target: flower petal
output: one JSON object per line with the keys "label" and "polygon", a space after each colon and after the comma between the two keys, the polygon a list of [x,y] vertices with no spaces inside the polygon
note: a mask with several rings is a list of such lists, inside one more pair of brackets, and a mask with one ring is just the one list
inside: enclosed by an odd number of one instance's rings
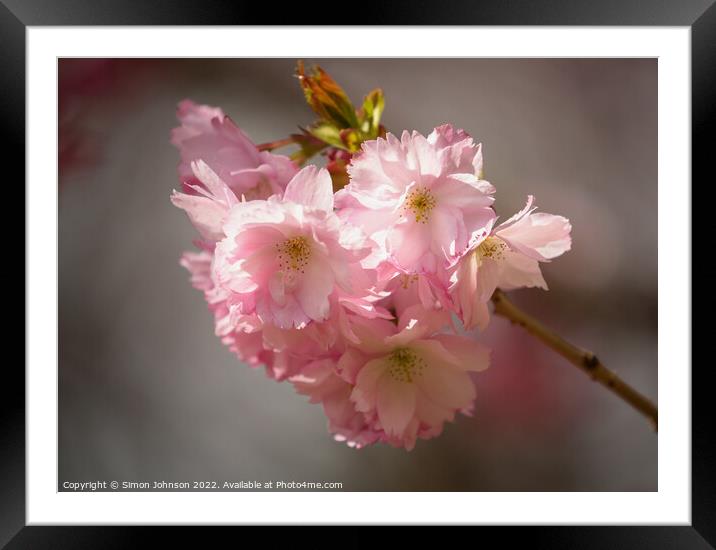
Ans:
{"label": "flower petal", "polygon": [[496,234],[507,242],[509,246],[538,261],[544,261],[552,259],[571,249],[571,225],[568,219],[561,216],[543,213],[526,212],[532,203],[532,197],[530,196],[526,207],[518,214],[496,229]]}
{"label": "flower petal", "polygon": [[387,243],[388,250],[395,262],[404,270],[410,272],[417,271],[420,267],[422,258],[429,250],[431,242],[431,230],[429,225],[410,221],[406,221],[394,227],[388,236]]}
{"label": "flower petal", "polygon": [[378,380],[376,407],[378,417],[385,431],[388,435],[400,436],[413,418],[416,407],[416,386],[410,383],[394,380],[387,372]]}
{"label": "flower petal", "polygon": [[320,168],[310,165],[298,172],[288,184],[284,193],[284,200],[291,201],[302,205],[306,207],[329,212],[333,210],[334,204],[332,182],[330,175],[326,169]]}
{"label": "flower petal", "polygon": [[490,355],[490,350],[483,345],[472,338],[449,334],[439,334],[432,337],[438,341],[456,357],[460,363],[460,366],[465,370],[478,372],[487,369],[489,365]]}
{"label": "flower petal", "polygon": [[433,362],[428,364],[417,382],[420,388],[436,405],[457,410],[470,405],[476,396],[474,385],[468,373],[450,364]]}
{"label": "flower petal", "polygon": [[499,280],[499,286],[504,290],[509,290],[519,288],[528,288],[535,287],[547,290],[548,286],[543,277],[540,269],[538,261],[518,252],[510,251],[504,252],[503,268]]}
{"label": "flower petal", "polygon": [[329,265],[324,262],[314,260],[309,262],[304,271],[301,278],[301,283],[294,293],[297,299],[307,316],[314,320],[318,321],[325,320],[328,316],[330,307],[329,298],[334,286],[335,278]]}
{"label": "flower petal", "polygon": [[351,395],[351,400],[356,403],[356,409],[363,412],[367,412],[375,407],[377,395],[377,386],[378,382],[390,366],[385,356],[368,361],[358,373],[353,391]]}
{"label": "flower petal", "polygon": [[504,259],[500,259],[482,258],[478,263],[476,285],[476,291],[480,301],[485,303],[491,299],[492,295],[499,284],[502,271],[504,267]]}
{"label": "flower petal", "polygon": [[204,239],[211,241],[217,241],[224,238],[222,227],[228,211],[227,207],[207,197],[180,193],[175,191],[171,197],[172,203],[186,212],[191,222]]}

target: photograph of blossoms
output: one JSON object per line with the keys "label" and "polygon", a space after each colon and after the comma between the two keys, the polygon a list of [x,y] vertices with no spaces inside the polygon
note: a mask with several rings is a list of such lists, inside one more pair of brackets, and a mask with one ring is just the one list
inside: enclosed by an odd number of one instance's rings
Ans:
{"label": "photograph of blossoms", "polygon": [[651,59],[254,59],[59,59],[59,483],[118,479],[142,490],[215,490],[288,489],[367,491],[657,491],[657,62]]}

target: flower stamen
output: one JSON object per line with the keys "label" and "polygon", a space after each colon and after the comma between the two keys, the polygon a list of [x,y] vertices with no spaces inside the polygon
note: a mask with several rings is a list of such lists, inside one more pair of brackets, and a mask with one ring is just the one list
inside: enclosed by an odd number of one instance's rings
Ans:
{"label": "flower stamen", "polygon": [[501,260],[504,258],[504,254],[508,247],[501,239],[491,236],[488,237],[476,248],[475,253],[481,258],[487,258],[497,260]]}
{"label": "flower stamen", "polygon": [[393,380],[403,382],[412,383],[416,377],[420,376],[425,366],[425,361],[421,358],[413,351],[407,348],[398,348],[393,350],[388,358],[389,365],[388,372]]}
{"label": "flower stamen", "polygon": [[400,285],[404,290],[408,290],[411,284],[418,281],[419,276],[416,274],[404,274],[400,276]]}
{"label": "flower stamen", "polygon": [[427,223],[430,213],[437,203],[435,197],[429,189],[425,188],[421,188],[419,189],[413,189],[406,197],[403,208],[406,213],[409,211],[415,216],[415,221],[419,223]]}
{"label": "flower stamen", "polygon": [[303,236],[297,236],[284,241],[275,245],[278,255],[279,268],[282,270],[295,271],[300,271],[302,274],[311,256],[311,249],[309,241]]}

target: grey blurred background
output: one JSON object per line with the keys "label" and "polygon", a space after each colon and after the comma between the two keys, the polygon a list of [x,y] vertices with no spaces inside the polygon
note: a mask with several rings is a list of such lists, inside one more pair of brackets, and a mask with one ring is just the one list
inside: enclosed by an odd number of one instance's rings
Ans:
{"label": "grey blurred background", "polygon": [[[59,334],[59,481],[112,480],[340,481],[348,491],[657,491],[657,437],[640,415],[577,369],[498,317],[482,337],[493,349],[493,366],[476,379],[478,392],[474,418],[460,417],[437,439],[419,442],[412,453],[382,445],[355,451],[331,439],[320,407],[239,362],[214,336],[212,317],[177,260],[196,235],[184,214],[169,203],[170,190],[179,187],[176,176],[178,154],[168,142],[177,102],[185,98],[222,107],[257,143],[282,138],[314,119],[293,76],[295,59],[194,59],[109,62],[60,59]],[[389,130],[415,129],[425,133],[447,121],[464,128],[484,145],[486,178],[497,187],[497,213],[506,218],[523,206],[527,194],[534,194],[542,211],[566,215],[573,223],[573,250],[543,269],[551,291],[525,290],[512,293],[514,300],[572,341],[597,353],[605,364],[655,401],[657,396],[657,63],[655,59],[306,59],[323,65],[357,102],[372,88],[382,86],[386,96],[385,124]]]}

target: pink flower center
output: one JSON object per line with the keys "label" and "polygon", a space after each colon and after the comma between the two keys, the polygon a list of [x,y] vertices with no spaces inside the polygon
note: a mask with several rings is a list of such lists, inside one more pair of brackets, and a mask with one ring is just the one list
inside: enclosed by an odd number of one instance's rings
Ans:
{"label": "pink flower center", "polygon": [[275,245],[277,251],[278,257],[279,268],[284,271],[303,272],[311,256],[311,249],[309,241],[303,236],[293,237]]}
{"label": "pink flower center", "polygon": [[415,221],[419,223],[427,223],[431,211],[436,205],[436,200],[431,191],[428,188],[412,189],[407,196],[404,203],[404,211],[412,213],[415,217]]}
{"label": "pink flower center", "polygon": [[412,383],[415,377],[420,376],[425,366],[425,361],[421,358],[413,351],[407,348],[398,348],[393,350],[388,358],[389,367],[387,372],[394,380],[403,382]]}
{"label": "pink flower center", "polygon": [[495,237],[488,237],[476,248],[475,253],[481,258],[488,258],[496,260],[502,260],[504,257],[504,253],[507,249],[507,245],[500,239]]}

